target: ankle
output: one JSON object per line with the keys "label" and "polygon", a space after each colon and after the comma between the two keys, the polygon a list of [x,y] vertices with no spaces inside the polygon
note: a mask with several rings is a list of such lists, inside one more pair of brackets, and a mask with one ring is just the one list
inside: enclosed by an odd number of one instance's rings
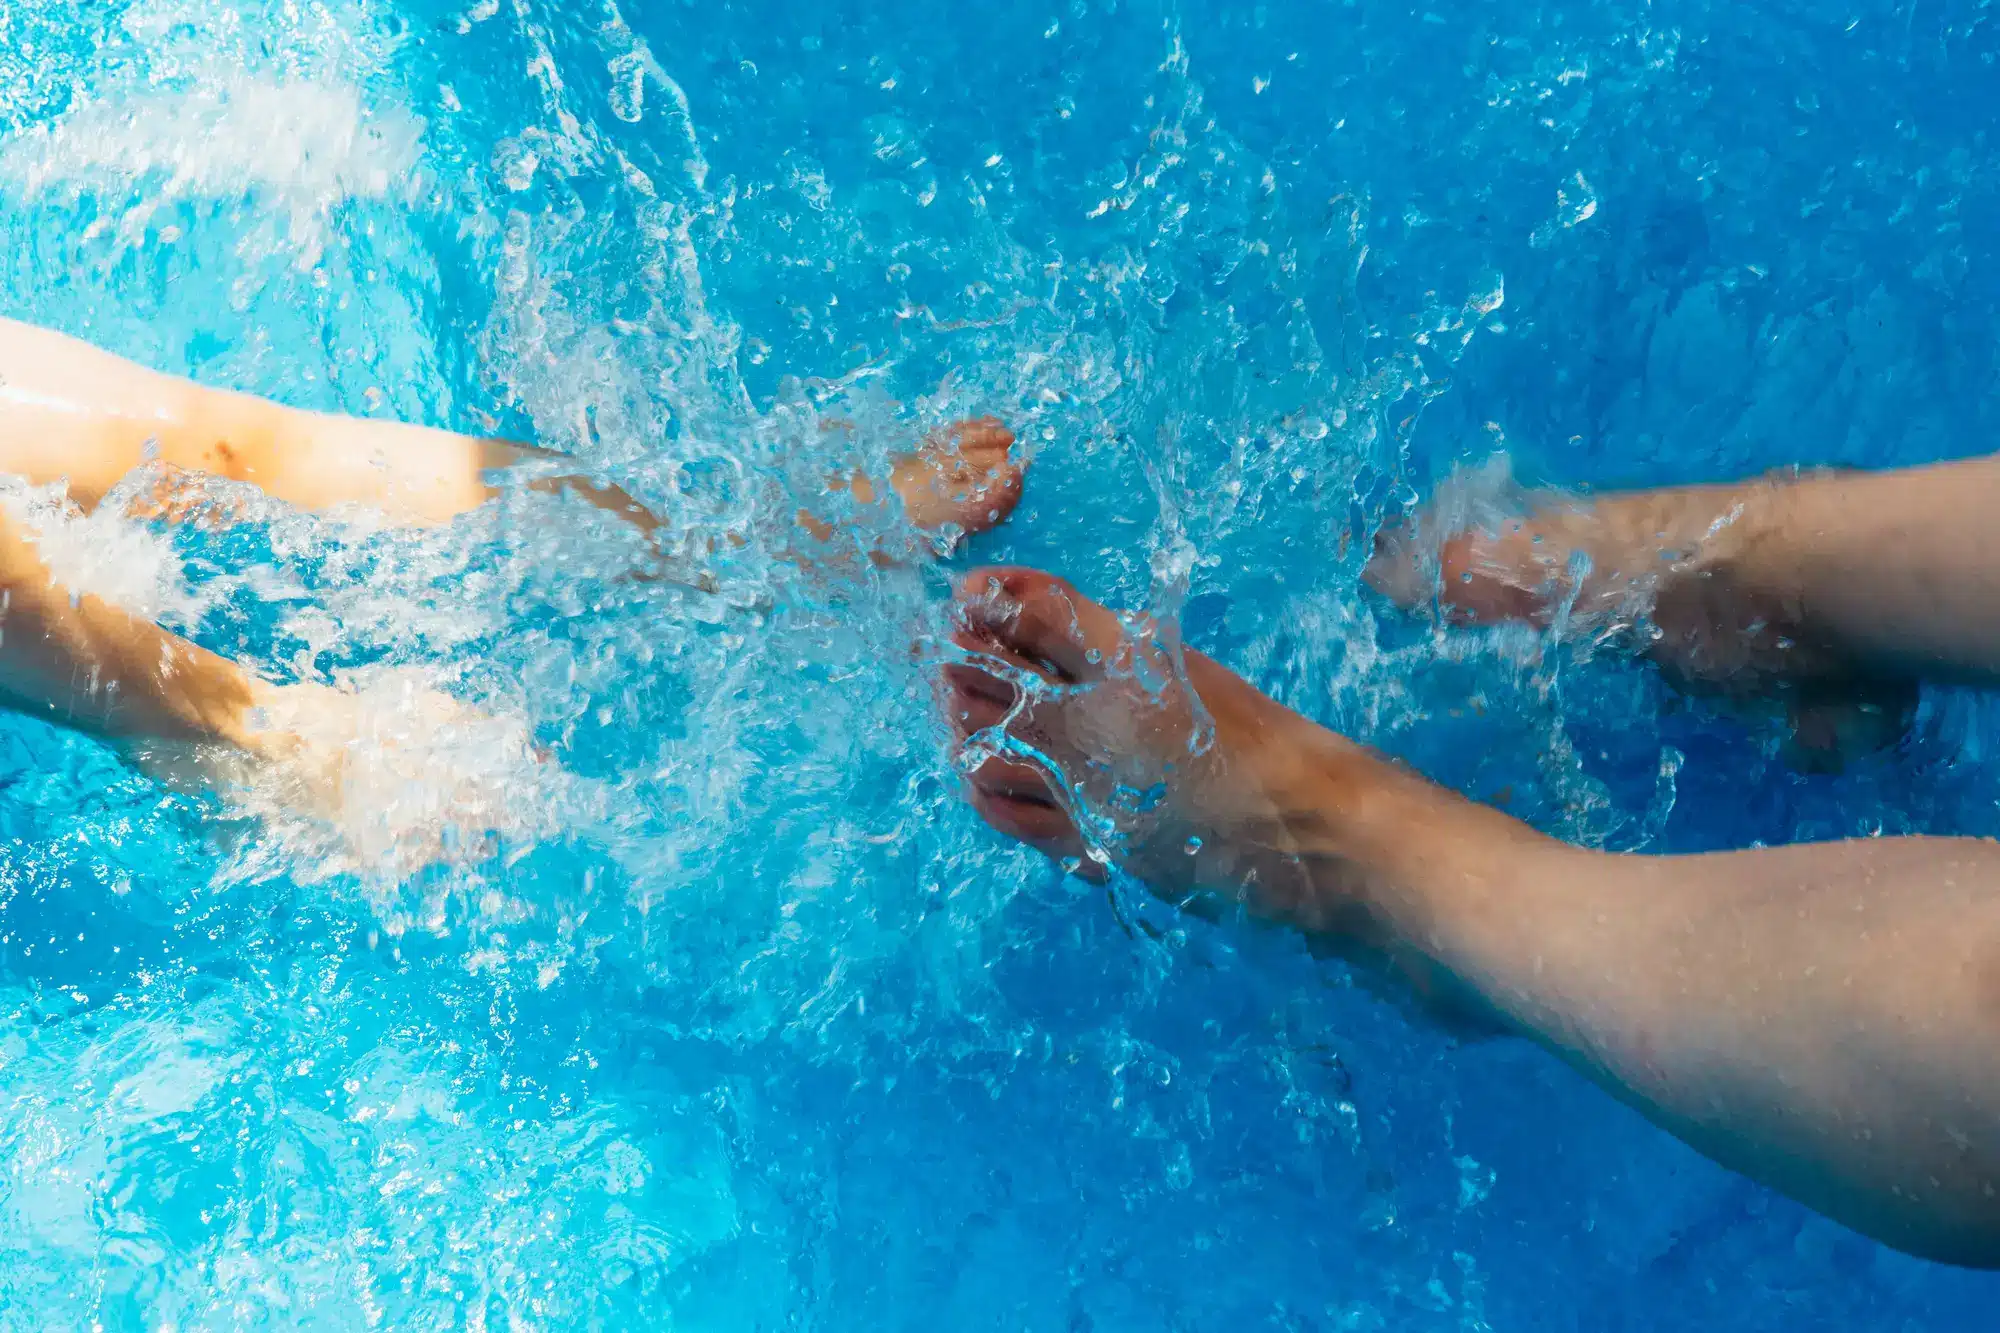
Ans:
{"label": "ankle", "polygon": [[1213,753],[1220,759],[1199,800],[1213,837],[1200,877],[1235,894],[1254,913],[1279,919],[1311,934],[1340,938],[1361,930],[1370,880],[1381,873],[1388,849],[1396,844],[1410,785],[1428,786],[1399,772],[1358,745],[1266,697],[1226,669],[1197,654],[1187,654],[1188,673],[1215,728]]}

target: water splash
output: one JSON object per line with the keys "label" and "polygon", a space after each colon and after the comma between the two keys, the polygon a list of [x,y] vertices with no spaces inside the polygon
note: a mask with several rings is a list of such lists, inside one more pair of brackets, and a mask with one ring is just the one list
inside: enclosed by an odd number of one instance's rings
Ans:
{"label": "water splash", "polygon": [[[1777,1258],[1719,1264],[1717,1327],[1756,1302],[1740,1271],[1800,1274],[1787,1225],[1537,1067],[1414,1032],[1290,944],[1087,892],[984,834],[959,807],[912,639],[938,630],[935,574],[797,557],[791,512],[812,505],[861,523],[847,556],[890,534],[824,486],[959,414],[1001,410],[1037,453],[1018,525],[972,550],[1054,566],[1114,603],[1182,615],[1181,631],[1293,703],[1581,836],[1679,835],[1712,752],[1667,773],[1645,684],[1584,675],[1529,634],[1443,635],[1379,615],[1352,580],[1374,531],[1503,419],[1532,463],[1562,445],[1573,389],[1533,398],[1517,386],[1608,377],[1597,419],[1630,457],[1647,456],[1624,422],[1683,418],[1632,396],[1716,386],[1716,346],[1779,360],[1792,390],[1756,398],[1766,422],[1832,359],[1797,285],[1782,352],[1751,341],[1775,240],[1714,207],[1701,245],[1651,238],[1636,273],[1684,256],[1655,322],[1562,285],[1615,287],[1632,175],[1682,171],[1635,146],[1696,124],[1682,87],[1706,86],[1644,6],[1467,16],[1462,25],[1355,9],[1344,23],[1217,13],[854,13],[784,25],[729,9],[580,12],[525,1],[464,6],[140,6],[84,24],[47,60],[0,43],[10,216],[29,240],[0,269],[24,310],[162,364],[299,402],[539,439],[640,495],[725,588],[718,599],[633,580],[635,544],[600,513],[518,493],[446,531],[410,534],[250,504],[229,527],[148,535],[115,563],[130,596],[277,676],[323,682],[406,669],[507,721],[445,759],[494,771],[513,831],[424,876],[356,856],[324,821],[226,824],[77,740],[11,723],[0,735],[6,1094],[12,1107],[6,1294],[76,1322],[425,1323],[778,1325],[803,1310],[882,1328],[909,1308],[1055,1328],[1326,1321],[1437,1330],[1534,1316],[1554,1290],[1585,1323],[1599,1314],[1574,1271],[1615,1258],[1668,1309],[1710,1298],[1646,1265],[1688,1236]],[[1979,191],[1975,153],[1925,179],[1885,140],[1867,173],[1908,183],[1916,211]],[[1913,305],[1889,280],[1851,319],[1859,345],[1892,362]],[[318,164],[295,182],[239,131],[245,108],[267,112]],[[216,131],[216,156],[173,161],[125,111]],[[1538,250],[1525,242],[1579,173],[1603,207]],[[1725,145],[1689,148],[1694,195],[1739,176]],[[1497,1173],[1490,1195],[1461,1211],[1459,1156]],[[972,67],[1007,69],[1003,97],[955,97]],[[1830,797],[1786,789],[1777,825],[1811,820]],[[1305,1035],[1339,1044],[1343,1074],[1298,1057]],[[1814,196],[1805,135],[1776,164]],[[1844,1269],[1859,1300],[1915,1301]],[[575,781],[515,762],[532,739]]]}

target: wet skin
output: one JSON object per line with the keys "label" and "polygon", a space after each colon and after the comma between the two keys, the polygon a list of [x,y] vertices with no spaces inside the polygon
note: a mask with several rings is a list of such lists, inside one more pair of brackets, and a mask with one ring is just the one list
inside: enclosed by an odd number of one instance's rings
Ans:
{"label": "wet skin", "polygon": [[[1699,1150],[1888,1244],[1947,1263],[2000,1265],[2000,846],[1979,839],[1877,839],[1686,857],[1615,855],[1573,847],[1426,781],[1270,700],[1216,661],[1173,647],[1144,619],[1127,622],[1046,573],[996,568],[971,573],[959,588],[953,660],[943,667],[943,701],[960,747],[970,746],[969,800],[992,827],[1087,870],[1094,852],[1175,899],[1211,894],[1307,933],[1372,966],[1398,974],[1435,1003],[1468,1009],[1541,1044]],[[1154,792],[1142,811],[1120,794]]]}

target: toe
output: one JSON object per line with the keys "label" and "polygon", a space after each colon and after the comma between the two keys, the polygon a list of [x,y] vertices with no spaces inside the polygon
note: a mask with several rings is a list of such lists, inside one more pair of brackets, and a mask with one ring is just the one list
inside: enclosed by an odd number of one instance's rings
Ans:
{"label": "toe", "polygon": [[995,759],[984,764],[969,778],[968,801],[983,820],[999,832],[1025,842],[1054,857],[1080,856],[1084,845],[1074,825],[1038,771],[1026,765]]}
{"label": "toe", "polygon": [[1371,556],[1362,573],[1362,578],[1367,585],[1402,607],[1409,608],[1423,604],[1430,592],[1420,556],[1419,539],[1409,527],[1384,527],[1376,536]]}
{"label": "toe", "polygon": [[1448,608],[1480,624],[1505,620],[1540,622],[1549,606],[1548,573],[1527,551],[1528,539],[1517,523],[1516,530],[1496,540],[1465,532],[1446,541],[1440,555],[1440,601]]}
{"label": "toe", "polygon": [[951,662],[942,671],[949,720],[957,733],[966,736],[1004,722],[1017,703],[1019,695],[1015,686],[974,665]]}
{"label": "toe", "polygon": [[1405,609],[1418,608],[1434,598],[1445,611],[1475,623],[1517,620],[1536,622],[1545,615],[1550,599],[1548,562],[1537,544],[1538,533],[1515,520],[1497,535],[1467,530],[1447,537],[1437,548],[1435,567],[1425,558],[1424,539],[1411,527],[1387,528],[1377,535],[1373,553],[1361,576],[1370,587]]}
{"label": "toe", "polygon": [[971,532],[985,531],[1005,520],[1018,505],[1023,491],[1023,469],[1017,464],[1007,460],[1003,460],[984,475],[964,507],[961,525]]}
{"label": "toe", "polygon": [[1014,434],[995,417],[987,416],[958,422],[951,428],[950,438],[958,453],[970,463],[983,469],[997,466],[1005,461],[1015,440]]}
{"label": "toe", "polygon": [[1036,570],[1012,567],[994,567],[971,572],[960,582],[959,597],[961,621],[974,638],[998,646],[1065,682],[1096,680],[1124,640],[1124,630],[1117,617],[1058,578]]}
{"label": "toe", "polygon": [[1024,468],[1010,457],[1015,436],[996,419],[988,417],[956,423],[947,431],[928,439],[920,450],[895,459],[890,481],[903,502],[907,516],[919,527],[932,531],[949,524],[971,533],[987,530],[1006,517],[1019,501]]}

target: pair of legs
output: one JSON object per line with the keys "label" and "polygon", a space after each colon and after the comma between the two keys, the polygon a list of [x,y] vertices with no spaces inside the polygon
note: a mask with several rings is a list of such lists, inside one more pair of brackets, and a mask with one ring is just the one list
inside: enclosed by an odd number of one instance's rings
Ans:
{"label": "pair of legs", "polygon": [[[550,451],[411,425],[309,412],[159,374],[61,334],[0,319],[0,469],[36,484],[65,483],[75,504],[92,509],[135,469],[152,466],[154,484],[134,505],[145,513],[174,515],[201,498],[202,477],[219,477],[256,486],[279,500],[316,511],[358,506],[401,525],[441,524],[492,499],[495,473],[531,459],[539,464],[530,489],[575,495],[629,522],[651,541],[661,521],[621,489],[549,466]],[[56,721],[125,742],[213,745],[301,768],[316,800],[337,800],[342,748],[355,737],[352,699],[320,685],[279,686],[101,600],[62,587],[16,520],[0,507],[0,699]],[[915,526],[980,531],[1004,519],[1018,500],[1024,475],[1008,431],[991,419],[963,423],[894,460],[885,488]],[[866,506],[878,500],[872,479],[852,475],[828,480]],[[824,542],[836,535],[832,526],[802,511],[799,536]],[[438,721],[464,711],[438,697],[423,712]]]}
{"label": "pair of legs", "polygon": [[[1450,793],[1275,703],[1226,668],[1032,570],[978,570],[961,583],[955,660],[945,667],[947,709],[973,767],[969,799],[991,825],[1090,873],[1109,860],[1177,899],[1232,902],[1321,938],[1366,965],[1399,974],[1423,996],[1535,1040],[1699,1150],[1886,1243],[1942,1261],[2000,1268],[2000,844],[1969,838],[1894,837],[1684,857],[1607,854],[1560,843],[1508,816]],[[1395,533],[1379,545],[1368,579],[1407,606],[1433,603],[1452,616],[1570,625],[1635,624],[1635,643],[1691,683],[1737,695],[1780,691],[1802,731],[1827,711],[1873,708],[1919,676],[1992,684],[2000,678],[2000,459],[1887,473],[1826,475],[1619,497],[1586,506],[1550,502],[1486,531]]]}
{"label": "pair of legs", "polygon": [[[1993,843],[1964,839],[1884,839],[1692,857],[1613,856],[1567,846],[1412,776],[1275,703],[1215,662],[1171,648],[1042,573],[995,569],[963,584],[960,663],[947,668],[953,722],[987,757],[973,774],[973,802],[993,825],[1065,859],[1109,855],[1166,893],[1230,897],[1406,976],[1423,994],[1476,1011],[1538,1041],[1705,1152],[1895,1246],[1952,1262],[2000,1266],[2000,853]],[[1986,461],[1899,473],[1706,488],[1546,510],[1496,532],[1449,535],[1432,582],[1420,543],[1388,544],[1370,575],[1388,593],[1478,618],[1651,618],[1642,645],[1693,682],[1731,692],[1798,690],[1796,720],[1878,698],[1919,674],[1991,684],[2000,674],[2000,542],[1987,521],[2000,497],[2000,464]],[[61,479],[89,507],[142,462],[226,476],[310,509],[362,504],[405,523],[441,523],[490,499],[489,474],[542,451],[420,428],[307,413],[170,379],[40,329],[0,322],[0,467],[41,483]],[[303,725],[344,707],[324,686],[279,686],[55,580],[25,535],[0,515],[0,694],[70,724],[125,739],[216,744],[338,776],[341,728]],[[917,524],[987,527],[1013,507],[1021,482],[1004,429],[981,422],[897,460],[888,485]],[[571,491],[653,533],[658,521],[623,492],[582,477],[538,477],[538,488]]]}

